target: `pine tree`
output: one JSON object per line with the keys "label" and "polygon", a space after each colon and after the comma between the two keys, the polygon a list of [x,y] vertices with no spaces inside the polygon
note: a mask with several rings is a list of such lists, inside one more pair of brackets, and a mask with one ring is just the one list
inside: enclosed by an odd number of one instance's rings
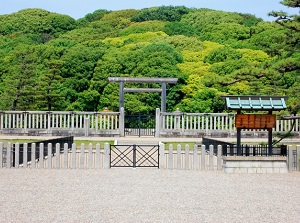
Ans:
{"label": "pine tree", "polygon": [[10,71],[10,72],[3,77],[3,86],[6,86],[2,95],[1,106],[2,104],[3,109],[14,110],[28,110],[32,108],[34,101],[35,95],[36,77],[34,61],[31,50],[25,47],[22,47],[15,52],[11,58],[10,64],[15,64]]}
{"label": "pine tree", "polygon": [[51,110],[55,110],[59,106],[57,105],[62,99],[58,91],[60,84],[63,80],[63,79],[60,75],[61,71],[60,70],[61,65],[62,67],[63,62],[58,60],[53,60],[48,62],[47,61],[48,70],[46,70],[46,73],[40,76],[38,84],[38,95],[36,99],[37,104],[39,108],[39,109],[51,111]]}

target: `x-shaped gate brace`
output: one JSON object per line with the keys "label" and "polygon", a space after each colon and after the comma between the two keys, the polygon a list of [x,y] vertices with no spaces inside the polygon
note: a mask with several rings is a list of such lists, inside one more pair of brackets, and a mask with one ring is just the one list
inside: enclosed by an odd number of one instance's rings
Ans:
{"label": "x-shaped gate brace", "polygon": [[110,167],[134,167],[132,168],[141,167],[155,167],[159,168],[159,145],[137,145],[133,144],[135,145],[110,145]]}

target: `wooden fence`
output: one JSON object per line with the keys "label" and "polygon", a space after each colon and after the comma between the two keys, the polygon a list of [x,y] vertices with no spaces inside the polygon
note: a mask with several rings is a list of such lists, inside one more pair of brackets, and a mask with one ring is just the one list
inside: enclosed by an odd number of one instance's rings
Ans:
{"label": "wooden fence", "polygon": [[[41,135],[64,136],[68,136],[72,135],[77,136],[124,136],[125,129],[124,122],[124,110],[122,107],[120,112],[71,112],[52,111],[48,112],[36,111],[0,111],[0,133],[4,134],[27,135]],[[236,128],[234,127],[235,119],[234,114],[222,113],[184,113],[177,111],[168,113],[164,112],[160,112],[160,109],[156,109],[156,123],[154,131],[156,137],[200,137],[204,136],[219,137],[234,137],[236,133]],[[300,137],[300,119],[298,115],[298,119],[292,120],[276,120],[276,128],[273,128],[273,132],[283,133],[290,132],[296,136]],[[242,132],[242,137],[267,137],[267,131],[263,130],[248,130]],[[143,129],[139,131],[143,132]]]}
{"label": "wooden fence", "polygon": [[222,170],[222,154],[221,156],[222,150],[220,146],[218,149],[218,153],[216,154],[213,153],[213,146],[210,146],[209,150],[206,150],[205,145],[200,146],[196,144],[191,149],[189,145],[185,145],[183,149],[179,143],[175,148],[172,144],[166,149],[164,145],[161,146],[160,155],[160,168],[163,169],[193,170]]}
{"label": "wooden fence", "polygon": [[[38,146],[34,143],[32,144],[30,153],[28,153],[27,142],[23,146],[23,153],[20,152],[20,143],[13,144],[9,142],[4,147],[4,143],[0,142],[0,164],[0,168],[7,168],[52,169],[110,169],[110,147],[109,143],[105,143],[103,148],[100,148],[100,144],[96,144],[94,148],[92,144],[84,145],[86,144],[81,144],[79,149],[74,142],[71,148],[65,142],[63,150],[58,142],[55,146],[50,143],[45,145],[41,142]],[[159,161],[159,168],[173,170],[171,169],[186,170],[217,170],[219,171],[223,169],[223,164],[222,147],[218,145],[217,154],[214,153],[214,146],[210,145],[208,151],[205,145],[200,145],[195,144],[192,149],[188,144],[184,148],[179,144],[175,147],[171,143],[168,148],[165,148],[165,144],[160,144]],[[287,164],[290,171],[296,170],[299,171],[299,167],[300,145],[295,148],[289,146],[288,151]],[[39,157],[36,157],[35,148],[39,148]],[[23,157],[23,164],[19,163],[20,157],[20,153]]]}
{"label": "wooden fence", "polygon": [[[33,168],[46,169],[110,169],[110,150],[109,152],[110,144],[105,143],[104,148],[100,148],[100,144],[96,144],[95,149],[92,144],[84,145],[86,144],[81,144],[79,149],[74,142],[72,148],[68,148],[68,144],[64,144],[64,149],[62,150],[59,144],[53,145],[50,142],[47,146],[41,143],[37,146],[35,143],[31,144],[30,159],[28,157],[27,143],[24,143],[22,153],[18,150],[20,149],[19,143],[13,144],[9,142],[5,145],[0,141],[0,154],[4,154],[0,158],[0,168],[28,168],[35,169]],[[192,151],[188,145],[186,145],[183,151],[180,144],[175,152],[173,149],[173,145],[169,145],[169,149],[165,150],[164,144],[161,145],[159,160],[161,170],[162,169],[173,169],[216,170],[222,170],[221,159],[221,153],[216,157],[213,153],[213,147],[211,147],[210,152],[205,151],[205,146],[203,145],[200,150],[196,143]],[[23,154],[23,163],[19,165],[20,155]],[[39,157],[35,156],[37,147],[39,148]],[[55,150],[53,150],[53,146],[55,146]],[[12,163],[14,159],[16,163]]]}
{"label": "wooden fence", "polygon": [[119,135],[120,123],[120,112],[67,112],[53,111],[49,112],[37,111],[2,111],[0,114],[0,131],[5,134],[15,134],[38,135],[80,135],[84,136],[93,135],[108,135],[110,136]]}
{"label": "wooden fence", "polygon": [[[83,144],[81,144],[79,150],[74,142],[70,149],[66,142],[62,151],[60,144],[52,145],[50,142],[47,146],[41,143],[37,146],[35,143],[31,144],[30,159],[28,159],[28,150],[27,143],[24,143],[22,153],[18,150],[20,149],[19,143],[14,144],[14,149],[12,143],[8,143],[4,148],[3,143],[0,143],[0,154],[4,154],[0,158],[0,168],[6,167],[7,168],[23,168],[56,169],[103,169],[101,168],[109,169],[109,145],[107,142],[104,147],[105,148],[100,148],[100,144],[96,144],[96,148],[92,148],[92,144],[89,144],[87,147]],[[23,162],[21,165],[19,162],[19,154],[23,154]],[[38,147],[40,156],[36,157],[36,149]],[[52,146],[56,146],[54,151]],[[15,161],[13,164],[13,160]]]}
{"label": "wooden fence", "polygon": [[[236,134],[235,121],[235,114],[229,113],[183,113],[179,111],[169,113],[165,112],[160,113],[160,116],[156,122],[161,123],[159,127],[159,131],[160,136],[170,136],[174,135],[183,136],[197,136],[201,137],[205,135],[207,136],[226,137],[231,137]],[[295,117],[299,119],[291,120],[276,120],[276,128],[273,128],[273,132],[281,133],[285,133],[290,131],[298,137],[300,133],[300,116]],[[243,137],[267,137],[267,131],[265,130],[243,130]]]}

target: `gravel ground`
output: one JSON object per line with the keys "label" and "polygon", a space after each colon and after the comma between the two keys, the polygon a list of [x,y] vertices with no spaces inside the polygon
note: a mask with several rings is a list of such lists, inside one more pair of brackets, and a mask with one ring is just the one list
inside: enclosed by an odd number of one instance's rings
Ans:
{"label": "gravel ground", "polygon": [[211,171],[160,170],[156,169],[115,169],[107,170],[62,170],[0,169],[0,222],[114,222],[162,222],[166,223],[189,222],[274,222],[300,222],[300,172],[285,174],[224,174],[223,172]]}

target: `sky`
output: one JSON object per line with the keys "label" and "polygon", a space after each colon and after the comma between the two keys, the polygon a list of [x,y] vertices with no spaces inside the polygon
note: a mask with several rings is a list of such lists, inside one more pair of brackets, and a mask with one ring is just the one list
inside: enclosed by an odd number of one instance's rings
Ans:
{"label": "sky", "polygon": [[271,21],[275,19],[268,16],[267,13],[273,10],[278,11],[285,11],[294,14],[299,13],[299,10],[293,9],[280,4],[280,0],[1,0],[0,5],[0,15],[13,13],[23,9],[32,8],[40,8],[52,12],[68,15],[75,19],[83,18],[87,14],[99,9],[115,10],[128,9],[139,9],[163,5],[168,6],[170,5],[175,6],[185,6],[189,8],[206,8],[231,12],[249,13],[254,15],[267,21]]}

